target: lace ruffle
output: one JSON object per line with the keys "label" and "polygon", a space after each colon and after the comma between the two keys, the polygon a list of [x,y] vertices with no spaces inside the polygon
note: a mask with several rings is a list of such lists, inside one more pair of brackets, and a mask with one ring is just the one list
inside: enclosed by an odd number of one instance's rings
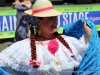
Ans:
{"label": "lace ruffle", "polygon": [[0,67],[11,67],[11,68],[16,70],[19,71],[25,72],[29,72],[32,68],[31,66],[25,63],[25,61],[20,61],[14,60],[16,59],[10,56],[8,56],[2,53],[0,53]]}

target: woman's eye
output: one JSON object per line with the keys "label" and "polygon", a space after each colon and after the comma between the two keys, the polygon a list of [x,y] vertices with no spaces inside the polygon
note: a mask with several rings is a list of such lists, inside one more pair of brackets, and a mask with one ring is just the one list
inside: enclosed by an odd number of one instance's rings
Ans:
{"label": "woman's eye", "polygon": [[52,19],[57,17],[55,16],[53,17],[49,17],[49,19]]}
{"label": "woman's eye", "polygon": [[49,17],[49,19],[53,19],[53,17]]}

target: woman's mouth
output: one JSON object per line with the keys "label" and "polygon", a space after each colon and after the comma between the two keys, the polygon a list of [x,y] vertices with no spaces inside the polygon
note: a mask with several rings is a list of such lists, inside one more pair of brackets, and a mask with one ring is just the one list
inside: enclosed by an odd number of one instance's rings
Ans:
{"label": "woman's mouth", "polygon": [[51,28],[53,29],[57,28],[57,25],[52,25]]}
{"label": "woman's mouth", "polygon": [[52,31],[55,32],[57,31],[57,25],[52,25],[51,28]]}

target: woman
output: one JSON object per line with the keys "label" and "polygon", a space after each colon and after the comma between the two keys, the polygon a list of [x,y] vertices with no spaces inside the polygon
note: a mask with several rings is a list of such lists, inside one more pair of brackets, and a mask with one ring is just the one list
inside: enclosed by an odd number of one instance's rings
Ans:
{"label": "woman", "polygon": [[[91,30],[86,24],[86,22],[84,22],[84,25],[83,25],[86,32],[86,34],[82,36],[79,40],[73,37],[61,35],[60,36],[57,32],[57,20],[56,16],[61,15],[62,15],[62,13],[54,9],[54,8],[50,1],[46,0],[37,0],[33,6],[33,9],[25,11],[25,13],[29,15],[34,16],[36,20],[36,24],[33,24],[30,29],[31,31],[30,39],[26,39],[15,43],[13,44],[9,47],[2,51],[0,54],[1,57],[0,58],[3,63],[4,61],[7,65],[7,66],[11,67],[17,71],[28,72],[29,75],[72,75],[73,71],[79,64],[82,59],[83,56],[85,52],[88,45],[88,43],[90,36]],[[4,66],[6,65],[2,63],[2,66]],[[6,60],[3,60],[4,59]]]}
{"label": "woman", "polygon": [[28,29],[29,31],[28,24],[26,18],[26,13],[25,15],[24,11],[30,9],[32,5],[31,1],[29,0],[17,0],[13,3],[12,4],[13,8],[16,9],[17,9],[17,17],[16,15],[17,19],[16,26],[15,38],[15,42],[18,41],[22,40],[29,37],[28,34]]}

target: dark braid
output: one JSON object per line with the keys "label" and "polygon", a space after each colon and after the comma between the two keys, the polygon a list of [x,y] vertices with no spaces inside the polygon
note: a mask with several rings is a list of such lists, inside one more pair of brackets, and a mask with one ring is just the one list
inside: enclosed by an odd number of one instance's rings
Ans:
{"label": "dark braid", "polygon": [[[35,17],[31,16],[33,17],[29,16],[28,15],[29,23],[30,25],[31,23],[30,32],[31,30],[30,39],[31,51],[31,57],[32,61],[35,60],[37,60],[36,47],[35,40],[36,40],[35,36],[37,33],[38,32],[34,29],[37,29],[37,25]],[[36,68],[40,66],[37,66],[37,65],[33,63],[33,68]],[[38,17],[38,19],[42,20],[44,18]],[[32,26],[33,26],[33,27],[32,28]]]}
{"label": "dark braid", "polygon": [[[35,41],[34,29],[31,25],[30,30],[31,32],[30,37],[31,43],[30,41],[31,49],[31,56],[32,60],[37,60],[36,48]],[[34,68],[39,67],[34,65],[33,65]]]}
{"label": "dark braid", "polygon": [[68,44],[60,34],[58,34],[58,32],[53,33],[56,35],[58,40],[68,49],[70,48]]}

